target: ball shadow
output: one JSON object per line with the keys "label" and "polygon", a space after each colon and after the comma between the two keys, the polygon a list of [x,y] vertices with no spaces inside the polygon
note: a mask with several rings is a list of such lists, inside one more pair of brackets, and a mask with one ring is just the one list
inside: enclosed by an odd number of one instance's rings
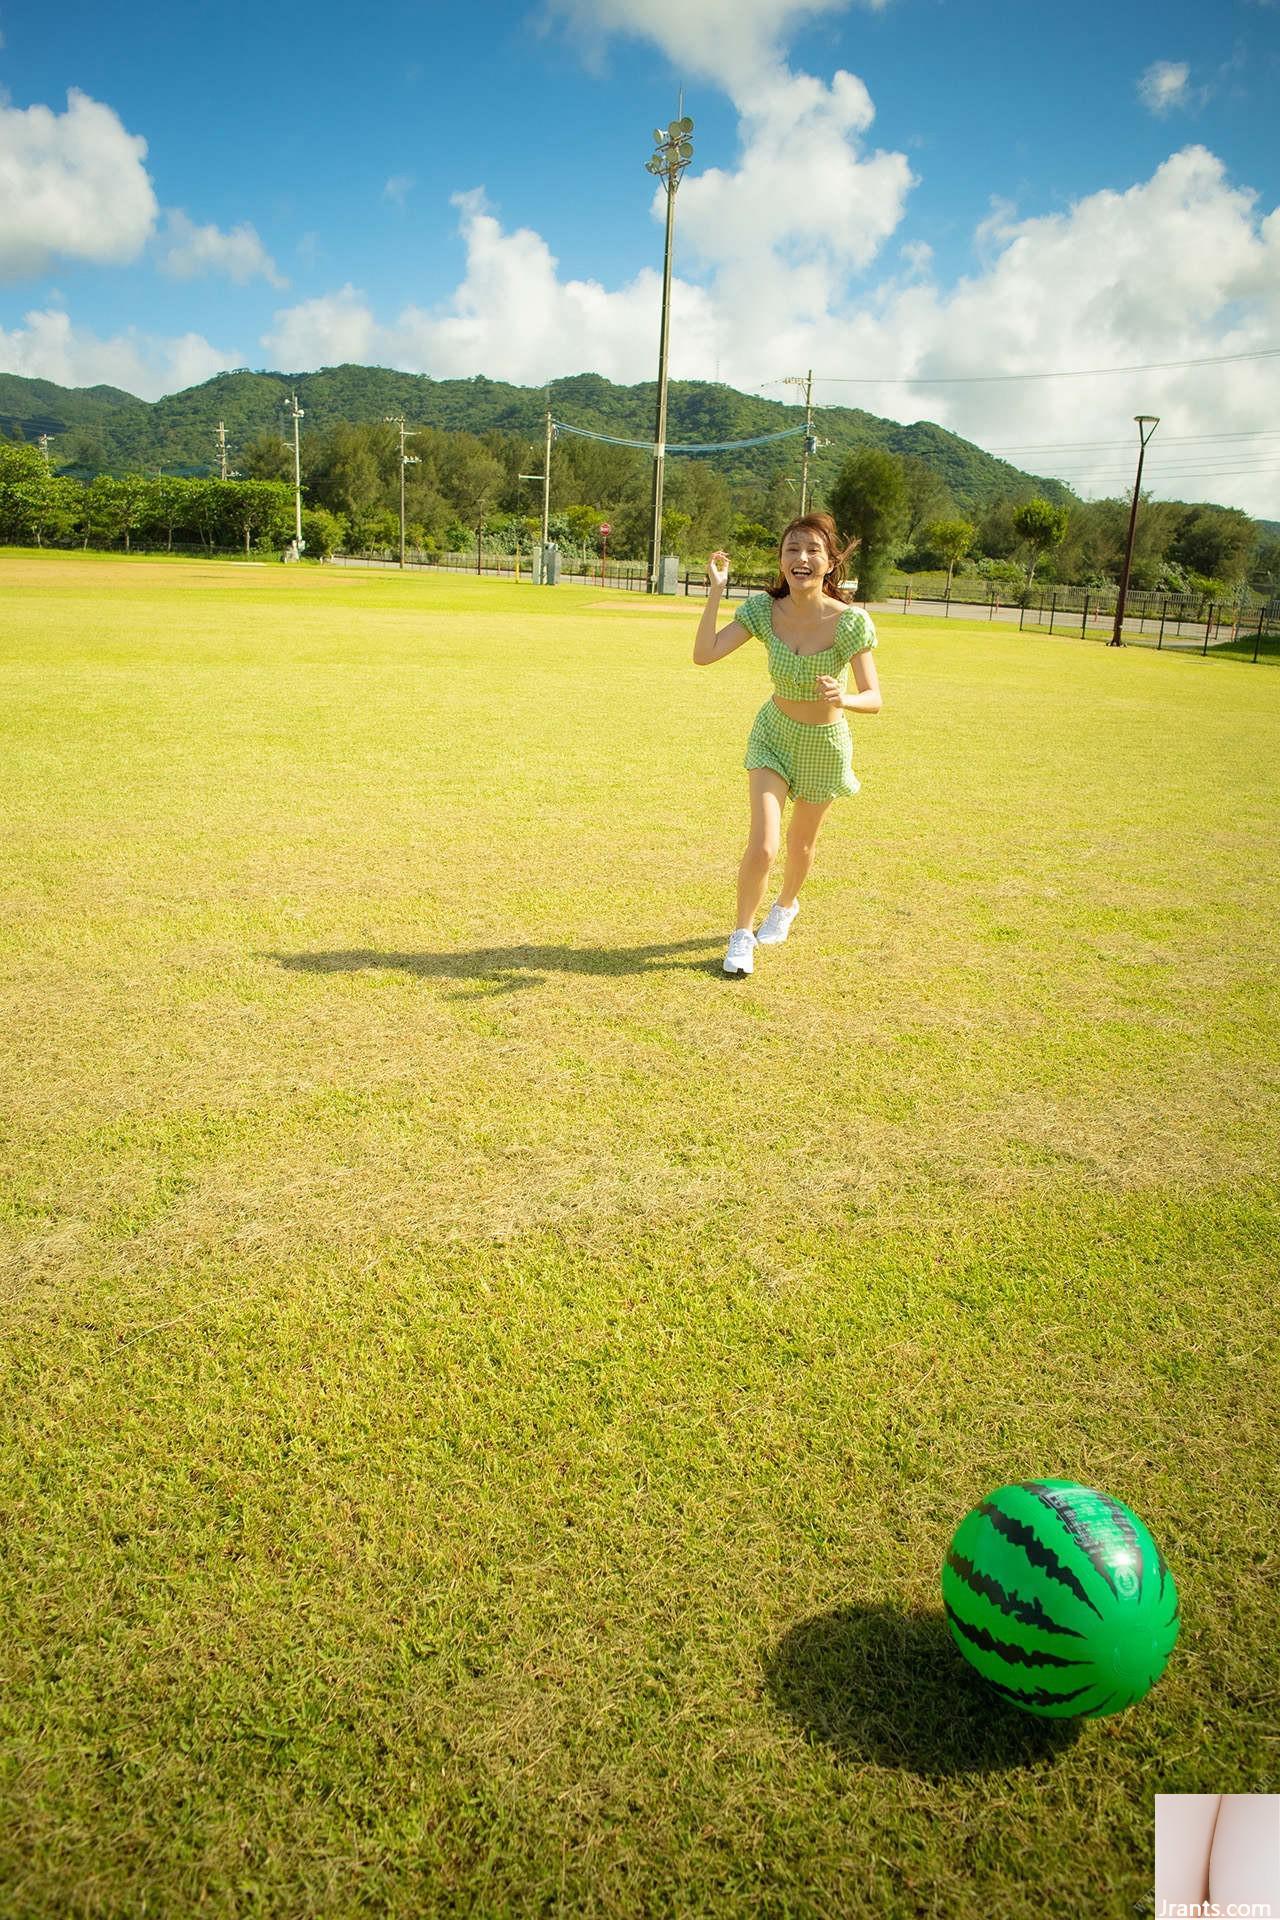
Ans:
{"label": "ball shadow", "polygon": [[904,1613],[887,1606],[850,1606],[794,1625],[764,1660],[764,1686],[774,1701],[813,1741],[833,1748],[842,1758],[859,1759],[929,1777],[997,1771],[1050,1764],[1079,1738],[1080,1722],[1031,1716],[1006,1703],[969,1668],[953,1645],[941,1613]]}

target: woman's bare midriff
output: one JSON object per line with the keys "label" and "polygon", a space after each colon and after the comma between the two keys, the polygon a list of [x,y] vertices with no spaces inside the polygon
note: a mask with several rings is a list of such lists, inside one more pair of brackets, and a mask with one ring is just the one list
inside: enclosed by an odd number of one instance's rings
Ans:
{"label": "woman's bare midriff", "polygon": [[798,701],[781,698],[775,694],[772,698],[773,704],[787,716],[800,723],[812,725],[826,725],[840,717],[842,709],[825,701]]}

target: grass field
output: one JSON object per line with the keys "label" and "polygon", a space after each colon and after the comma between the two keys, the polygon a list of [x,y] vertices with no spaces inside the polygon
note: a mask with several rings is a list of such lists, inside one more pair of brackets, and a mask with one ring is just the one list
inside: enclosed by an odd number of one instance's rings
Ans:
{"label": "grass field", "polygon": [[[745,818],[744,737],[766,685],[756,648],[702,673],[689,665],[694,610],[570,588],[13,553],[0,556],[4,961],[0,1906],[5,1917],[96,1915],[1042,1916],[1131,1914],[1149,1898],[1152,1792],[1277,1789],[1277,709],[1276,675],[957,622],[881,622],[882,716],[854,723],[863,794],[832,812],[796,933],[743,983],[719,972]],[[941,1556],[964,1509],[1004,1480],[1056,1474],[1107,1488],[1146,1517],[1182,1588],[1183,1640],[1148,1702],[1115,1719],[1054,1728],[998,1705],[950,1648],[937,1592]]]}

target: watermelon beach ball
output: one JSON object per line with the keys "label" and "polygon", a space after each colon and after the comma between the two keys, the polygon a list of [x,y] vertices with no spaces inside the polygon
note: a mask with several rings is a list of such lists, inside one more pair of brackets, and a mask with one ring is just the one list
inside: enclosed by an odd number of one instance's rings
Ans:
{"label": "watermelon beach ball", "polygon": [[1099,1717],[1119,1712],[1143,1698],[1162,1673],[1179,1633],[1179,1603],[1173,1577],[1144,1523],[1130,1509],[1104,1493],[1068,1481],[1045,1480],[998,1487],[967,1514],[954,1534],[942,1572],[942,1595],[951,1635],[962,1654],[1005,1700],[1033,1714],[1052,1717]]}

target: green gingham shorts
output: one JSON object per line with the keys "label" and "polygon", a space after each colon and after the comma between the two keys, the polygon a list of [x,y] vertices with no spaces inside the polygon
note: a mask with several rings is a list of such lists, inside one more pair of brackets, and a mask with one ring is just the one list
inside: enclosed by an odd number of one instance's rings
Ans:
{"label": "green gingham shorts", "polygon": [[852,745],[849,725],[842,714],[829,723],[815,725],[796,721],[780,710],[770,698],[760,709],[751,728],[744,764],[747,769],[770,768],[787,782],[792,797],[817,804],[857,793],[861,788],[852,768]]}

